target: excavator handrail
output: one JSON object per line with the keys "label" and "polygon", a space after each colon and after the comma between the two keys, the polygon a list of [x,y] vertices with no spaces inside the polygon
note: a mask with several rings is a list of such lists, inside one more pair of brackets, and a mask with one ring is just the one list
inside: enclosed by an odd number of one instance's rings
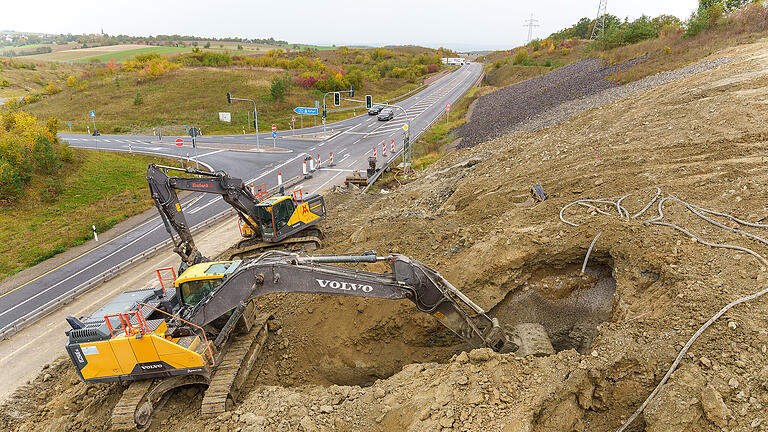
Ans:
{"label": "excavator handrail", "polygon": [[215,360],[206,335],[204,329],[197,325],[181,318],[177,316],[144,303],[139,303],[137,307],[145,306],[153,310],[164,314],[170,317],[175,318],[184,323],[192,326],[200,330],[203,336],[204,342],[210,358],[211,362],[210,367],[215,367]]}

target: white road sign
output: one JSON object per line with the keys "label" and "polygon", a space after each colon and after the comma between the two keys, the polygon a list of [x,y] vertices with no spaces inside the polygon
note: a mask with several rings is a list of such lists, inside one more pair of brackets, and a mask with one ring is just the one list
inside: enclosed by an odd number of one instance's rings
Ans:
{"label": "white road sign", "polygon": [[219,120],[225,122],[231,122],[231,113],[229,112],[219,112]]}

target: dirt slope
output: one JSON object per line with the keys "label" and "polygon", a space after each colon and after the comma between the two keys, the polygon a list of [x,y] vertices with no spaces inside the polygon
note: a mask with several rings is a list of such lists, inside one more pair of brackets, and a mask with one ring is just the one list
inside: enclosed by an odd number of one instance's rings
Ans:
{"label": "dirt slope", "polygon": [[[405,253],[434,267],[492,314],[506,321],[537,320],[546,326],[560,351],[551,357],[522,359],[481,350],[464,353],[462,344],[407,303],[306,296],[274,296],[261,301],[262,308],[274,311],[284,325],[270,343],[263,368],[233,412],[207,421],[195,417],[202,393],[195,387],[178,393],[157,417],[152,430],[453,431],[613,431],[645,400],[691,335],[726,303],[766,287],[766,268],[746,252],[706,247],[666,226],[650,226],[637,219],[619,218],[615,209],[572,206],[563,215],[578,228],[559,221],[560,209],[578,199],[632,195],[621,203],[633,215],[656,195],[656,188],[690,202],[756,222],[768,218],[765,206],[768,175],[764,157],[768,136],[768,40],[715,54],[733,59],[729,63],[585,112],[558,125],[533,133],[521,132],[449,154],[405,187],[385,195],[366,196],[338,193],[326,197],[331,215],[324,227],[330,244],[324,252],[376,251]],[[658,398],[653,401],[629,430],[673,431],[764,430],[768,400],[768,325],[768,298],[760,298],[731,310],[698,338]],[[88,386],[77,382],[66,361],[58,361],[0,411],[0,428],[25,430],[103,430],[120,386]],[[714,229],[676,203],[664,206],[665,218],[707,239],[744,246],[768,256],[766,245],[742,235]],[[528,200],[528,187],[540,181],[550,198],[538,204]],[[586,275],[578,274],[589,244],[600,231]],[[768,238],[765,227],[748,227],[748,232]],[[649,218],[658,215],[655,205],[645,213]]]}

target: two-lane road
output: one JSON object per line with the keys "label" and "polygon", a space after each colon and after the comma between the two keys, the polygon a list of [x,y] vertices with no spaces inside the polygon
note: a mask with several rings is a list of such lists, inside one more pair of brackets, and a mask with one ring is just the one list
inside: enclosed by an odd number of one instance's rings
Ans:
{"label": "two-lane road", "polygon": [[[445,112],[445,105],[459,99],[480,76],[482,69],[480,64],[469,64],[441,78],[422,91],[397,104],[407,110],[407,116],[395,109],[395,119],[384,122],[365,114],[327,125],[334,133],[332,137],[323,141],[292,139],[289,132],[281,132],[275,144],[280,151],[270,151],[273,142],[270,133],[259,134],[261,151],[256,151],[256,135],[203,136],[198,138],[198,159],[201,164],[243,179],[248,183],[264,184],[269,188],[277,185],[277,171],[286,180],[301,174],[304,157],[321,155],[322,167],[300,185],[305,192],[319,192],[342,182],[352,170],[365,170],[376,145],[379,166],[393,157],[390,142],[395,139],[396,153],[402,149],[403,125],[409,120],[412,142]],[[149,210],[144,220],[132,228],[43,274],[35,275],[16,287],[0,295],[0,334],[12,328],[27,317],[56,300],[70,296],[78,287],[167,240],[168,236],[158,216]],[[152,136],[91,136],[62,133],[61,137],[75,147],[142,153],[174,157],[194,155],[188,144],[189,137],[183,137],[186,145],[180,149],[173,144],[176,137],[164,137],[162,143]],[[230,209],[219,197],[207,194],[194,194],[182,201],[190,226],[196,226]],[[320,132],[322,125],[297,131],[303,133]],[[387,141],[387,156],[382,155],[381,141]],[[328,167],[328,161],[331,151],[334,157],[335,167]]]}

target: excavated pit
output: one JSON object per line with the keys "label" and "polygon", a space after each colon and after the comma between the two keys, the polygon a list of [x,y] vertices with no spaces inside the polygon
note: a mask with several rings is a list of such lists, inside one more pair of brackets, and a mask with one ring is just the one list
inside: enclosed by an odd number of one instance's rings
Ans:
{"label": "excavated pit", "polygon": [[545,269],[535,273],[517,289],[513,289],[505,298],[490,311],[491,315],[508,325],[531,322],[539,323],[545,327],[556,352],[573,349],[583,354],[588,352],[596,334],[598,325],[611,317],[616,283],[610,265],[598,265],[587,267],[582,276],[580,265],[574,264],[560,270]]}
{"label": "excavated pit", "polygon": [[[281,299],[290,304],[294,315],[281,320],[285,326],[279,334],[275,334],[268,346],[268,357],[255,383],[289,387],[305,385],[356,385],[364,387],[391,376],[408,364],[430,362],[445,363],[454,355],[471,349],[467,344],[426,314],[414,313],[412,305],[406,301],[398,302],[310,296],[286,296]],[[580,263],[556,269],[548,267],[530,273],[518,284],[509,288],[509,293],[489,313],[504,324],[539,323],[544,326],[556,351],[573,349],[581,353],[588,352],[600,323],[611,318],[616,282],[607,258],[599,264],[588,267],[584,275],[580,275]]]}

